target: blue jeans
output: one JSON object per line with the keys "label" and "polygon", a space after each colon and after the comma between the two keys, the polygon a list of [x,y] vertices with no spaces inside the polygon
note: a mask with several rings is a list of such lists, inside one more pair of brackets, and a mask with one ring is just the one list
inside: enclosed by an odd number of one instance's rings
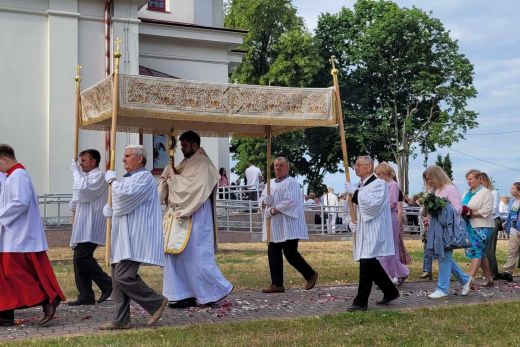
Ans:
{"label": "blue jeans", "polygon": [[451,274],[453,274],[459,282],[463,285],[467,283],[471,277],[464,273],[457,263],[452,259],[453,251],[454,250],[446,249],[444,251],[444,258],[438,258],[439,264],[439,274],[437,286],[437,289],[446,294],[449,294],[450,280]]}
{"label": "blue jeans", "polygon": [[433,254],[432,253],[429,249],[426,248],[426,243],[424,243],[423,250],[424,251],[423,258],[423,272],[427,272],[432,273]]}

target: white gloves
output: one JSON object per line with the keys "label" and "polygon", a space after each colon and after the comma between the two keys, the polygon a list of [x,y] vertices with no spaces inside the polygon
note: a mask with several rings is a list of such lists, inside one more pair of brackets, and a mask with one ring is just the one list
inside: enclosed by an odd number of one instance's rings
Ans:
{"label": "white gloves", "polygon": [[357,189],[358,189],[357,186],[349,182],[347,183],[345,183],[345,189],[346,193],[350,194],[354,194]]}
{"label": "white gloves", "polygon": [[272,196],[268,195],[267,195],[263,197],[263,203],[266,205],[271,205],[273,202],[273,200]]}
{"label": "white gloves", "polygon": [[352,233],[356,233],[357,231],[357,223],[354,223],[350,221],[349,220],[348,227]]}
{"label": "white gloves", "polygon": [[107,183],[111,183],[111,181],[116,179],[116,172],[111,170],[107,170],[105,174],[105,179]]}
{"label": "white gloves", "polygon": [[81,170],[76,160],[72,159],[72,161],[70,169],[72,173],[74,178],[82,176],[81,175]]}
{"label": "white gloves", "polygon": [[264,211],[264,218],[269,219],[273,216],[271,214],[270,212],[271,208],[266,208]]}
{"label": "white gloves", "polygon": [[106,204],[103,209],[103,215],[108,218],[111,218],[113,215],[113,211],[112,207],[107,204]]}

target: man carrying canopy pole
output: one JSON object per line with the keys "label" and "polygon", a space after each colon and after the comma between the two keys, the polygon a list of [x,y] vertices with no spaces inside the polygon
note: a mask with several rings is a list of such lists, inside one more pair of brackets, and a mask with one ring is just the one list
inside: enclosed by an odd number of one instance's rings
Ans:
{"label": "man carrying canopy pole", "polygon": [[308,239],[308,234],[304,216],[303,199],[298,181],[289,175],[289,164],[287,159],[279,156],[274,163],[274,169],[276,178],[266,182],[271,184],[269,193],[266,187],[258,201],[264,211],[265,218],[263,240],[267,242],[267,228],[270,227],[271,233],[268,243],[268,255],[271,278],[271,285],[261,291],[265,293],[281,293],[285,291],[283,284],[283,254],[287,260],[306,279],[305,290],[313,289],[319,274],[308,264],[298,251],[298,243],[300,239]]}

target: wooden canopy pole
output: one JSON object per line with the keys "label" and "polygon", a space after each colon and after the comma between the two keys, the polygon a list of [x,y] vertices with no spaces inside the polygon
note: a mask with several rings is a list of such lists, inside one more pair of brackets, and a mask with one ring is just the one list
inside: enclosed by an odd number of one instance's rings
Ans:
{"label": "wooden canopy pole", "polygon": [[75,121],[75,125],[74,148],[74,153],[73,157],[76,161],[78,160],[79,138],[79,131],[81,112],[81,104],[80,83],[81,79],[80,74],[81,65],[77,64],[76,67],[76,74],[75,78],[76,86],[76,98]]}
{"label": "wooden canopy pole", "polygon": [[[114,54],[114,71],[112,80],[113,86],[112,122],[111,124],[110,149],[110,161],[109,170],[115,170],[115,149],[116,145],[117,123],[117,117],[119,109],[119,90],[118,85],[119,63],[121,55],[120,50],[120,43],[121,41],[118,37],[115,42],[116,48]],[[110,266],[111,238],[111,229],[112,223],[111,218],[107,218],[106,231],[106,238],[105,261],[106,266]],[[112,187],[109,185],[108,200],[108,205],[112,207]]]}
{"label": "wooden canopy pole", "polygon": [[[333,77],[334,88],[336,97],[336,108],[335,106],[337,121],[338,121],[339,129],[342,151],[342,156],[346,182],[349,183],[350,181],[350,175],[348,161],[348,156],[346,140],[343,118],[343,115],[341,101],[338,78],[338,71],[335,64],[337,60],[335,56],[331,56],[330,60],[332,67],[331,73]],[[357,223],[357,217],[356,212],[353,207],[352,197],[349,193],[348,200],[351,218],[352,223]]]}
{"label": "wooden canopy pole", "polygon": [[[271,126],[266,126],[267,144],[267,158],[266,181],[266,189],[267,195],[270,195],[270,179],[271,173],[270,169],[271,165],[271,149],[272,135],[272,131]],[[271,236],[271,220],[267,218],[266,219],[265,221],[266,225],[266,242],[269,244]]]}

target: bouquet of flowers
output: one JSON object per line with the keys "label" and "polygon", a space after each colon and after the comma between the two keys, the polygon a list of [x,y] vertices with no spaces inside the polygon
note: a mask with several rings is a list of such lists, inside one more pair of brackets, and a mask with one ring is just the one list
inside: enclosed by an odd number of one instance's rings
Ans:
{"label": "bouquet of flowers", "polygon": [[430,193],[423,199],[424,208],[428,214],[432,215],[433,216],[438,216],[443,208],[450,202],[447,199],[435,196],[435,194],[431,193]]}
{"label": "bouquet of flowers", "polygon": [[470,210],[465,204],[463,207],[462,205],[462,210],[461,214],[463,218],[467,221],[471,216],[472,212],[471,208]]}

